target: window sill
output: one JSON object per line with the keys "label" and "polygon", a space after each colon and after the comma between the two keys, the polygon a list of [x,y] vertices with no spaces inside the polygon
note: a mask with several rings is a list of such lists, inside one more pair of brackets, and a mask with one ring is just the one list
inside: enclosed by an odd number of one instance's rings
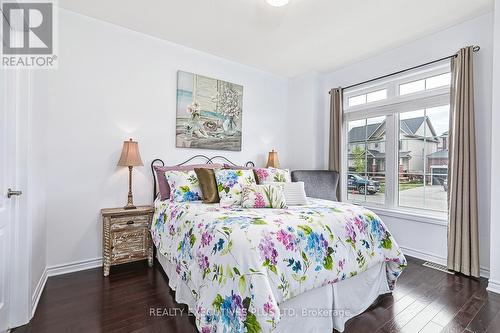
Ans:
{"label": "window sill", "polygon": [[351,203],[363,206],[373,211],[378,215],[382,216],[386,216],[400,219],[425,223],[443,226],[448,226],[446,213],[423,211],[425,210],[418,211],[414,210],[392,209],[387,208],[378,206],[370,205],[365,205],[355,202],[351,202]]}

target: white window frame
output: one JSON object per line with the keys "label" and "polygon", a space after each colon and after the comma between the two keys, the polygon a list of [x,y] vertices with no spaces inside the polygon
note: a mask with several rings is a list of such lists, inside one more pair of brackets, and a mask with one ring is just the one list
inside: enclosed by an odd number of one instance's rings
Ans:
{"label": "white window frame", "polygon": [[[438,224],[446,224],[448,213],[420,208],[411,208],[399,206],[398,190],[399,132],[399,114],[403,112],[430,108],[450,104],[451,93],[450,86],[446,86],[399,96],[399,85],[410,82],[450,72],[450,62],[447,60],[427,67],[396,75],[352,88],[343,90],[343,104],[342,149],[342,164],[341,171],[342,197],[349,202],[369,207],[379,213],[426,222]],[[352,121],[380,116],[386,116],[386,136],[385,197],[384,204],[379,204],[372,202],[352,200],[348,200],[347,180],[348,168],[348,128],[347,124]],[[381,89],[387,89],[387,99],[379,101],[349,107],[348,102],[349,98]]]}

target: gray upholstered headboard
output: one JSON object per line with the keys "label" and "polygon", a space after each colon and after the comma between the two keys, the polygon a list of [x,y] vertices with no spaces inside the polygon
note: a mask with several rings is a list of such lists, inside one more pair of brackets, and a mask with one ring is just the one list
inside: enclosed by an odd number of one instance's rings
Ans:
{"label": "gray upholstered headboard", "polygon": [[323,199],[337,201],[336,193],[339,180],[339,173],[335,171],[319,170],[296,170],[291,172],[292,181],[303,181],[305,185],[305,191],[307,196],[310,197]]}

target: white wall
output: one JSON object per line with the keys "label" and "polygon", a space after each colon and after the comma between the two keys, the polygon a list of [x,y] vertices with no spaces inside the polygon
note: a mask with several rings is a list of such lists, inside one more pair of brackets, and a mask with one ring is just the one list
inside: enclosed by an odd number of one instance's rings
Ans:
{"label": "white wall", "polygon": [[323,132],[324,127],[319,118],[319,113],[315,111],[321,109],[321,100],[320,95],[322,91],[319,85],[319,79],[320,77],[318,73],[305,73],[307,74],[290,79],[288,86],[288,102],[286,124],[287,137],[288,141],[287,156],[288,164],[285,166],[291,169],[317,169],[322,167],[321,164],[323,154],[322,147],[317,144],[317,136],[324,136]]}
{"label": "white wall", "polygon": [[[495,7],[494,47],[493,86],[493,97],[491,129],[492,138],[491,139],[492,144],[491,170],[500,170],[500,151],[498,148],[500,141],[500,131],[498,131],[500,124],[500,0],[495,0]],[[498,218],[500,215],[500,188],[500,179],[497,177],[492,177],[491,190],[491,243],[495,246],[491,246],[490,279],[488,289],[500,293],[500,222]]]}
{"label": "white wall", "polygon": [[[476,55],[475,65],[476,113],[478,171],[480,240],[480,259],[482,268],[489,268],[490,198],[490,160],[491,110],[492,48],[493,14],[487,14],[440,32],[351,65],[319,77],[320,97],[318,104],[323,105],[318,109],[310,109],[308,115],[316,120],[316,124],[323,124],[323,129],[305,129],[306,141],[296,141],[293,168],[309,167],[309,159],[313,156],[309,147],[314,147],[317,156],[316,165],[326,168],[328,156],[329,97],[328,92],[332,87],[346,86],[447,56],[454,53],[463,46],[472,45],[481,45],[481,50]],[[381,214],[401,245],[414,253],[443,262],[446,257],[446,226],[419,222],[411,218],[403,219]],[[299,119],[295,125],[298,129],[303,122],[302,110],[295,110],[294,116]],[[309,106],[315,104],[308,101]]]}
{"label": "white wall", "polygon": [[[149,166],[152,159],[159,157],[169,164],[177,164],[199,152],[208,155],[222,154],[240,164],[252,159],[259,165],[265,164],[268,151],[273,148],[280,152],[280,160],[286,165],[285,113],[287,104],[287,83],[286,79],[204,53],[151,37],[64,10],[59,10],[59,68],[50,73],[47,154],[47,245],[48,265],[52,267],[78,261],[101,258],[101,230],[100,209],[106,207],[118,207],[126,204],[128,169],[116,167],[123,141],[131,137],[138,140],[144,167],[134,168],[134,198],[136,204],[152,204],[152,181]],[[175,148],[176,70],[184,70],[244,85],[242,152],[226,152]]]}

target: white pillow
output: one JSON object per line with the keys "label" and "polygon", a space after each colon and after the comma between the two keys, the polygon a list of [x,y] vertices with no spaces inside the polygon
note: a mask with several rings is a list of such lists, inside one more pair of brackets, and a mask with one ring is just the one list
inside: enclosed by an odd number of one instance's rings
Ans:
{"label": "white pillow", "polygon": [[301,182],[287,182],[281,183],[271,182],[267,182],[264,184],[282,184],[286,203],[287,206],[303,205],[307,205],[308,203],[306,195],[304,186],[304,182],[300,181]]}
{"label": "white pillow", "polygon": [[175,202],[198,201],[202,199],[201,190],[197,176],[195,171],[191,170],[187,171],[182,171],[170,170],[165,172],[165,176],[169,185],[170,189],[170,200]]}
{"label": "white pillow", "polygon": [[279,169],[271,167],[266,168],[254,168],[253,170],[256,176],[258,184],[263,184],[271,182],[291,182],[291,177],[289,169]]}
{"label": "white pillow", "polygon": [[242,191],[242,201],[241,206],[244,208],[287,208],[286,203],[283,187],[282,183],[273,183],[275,184],[252,185],[247,186],[243,186]]}
{"label": "white pillow", "polygon": [[220,199],[220,206],[225,208],[237,206],[241,206],[242,196],[242,187],[244,186],[256,184],[254,174],[252,170],[222,169],[214,170]]}

